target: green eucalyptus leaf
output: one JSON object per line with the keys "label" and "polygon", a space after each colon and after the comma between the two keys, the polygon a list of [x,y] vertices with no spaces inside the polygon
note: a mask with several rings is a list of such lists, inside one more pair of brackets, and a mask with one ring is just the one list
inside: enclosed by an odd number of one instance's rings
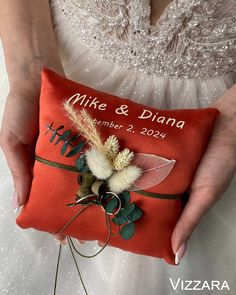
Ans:
{"label": "green eucalyptus leaf", "polygon": [[120,235],[121,235],[123,239],[128,240],[134,235],[135,231],[135,225],[134,223],[130,223],[125,225],[124,225],[120,231]]}
{"label": "green eucalyptus leaf", "polygon": [[81,155],[83,156],[78,157],[76,160],[75,164],[79,172],[88,172],[89,170],[89,168],[88,168],[85,155]]}
{"label": "green eucalyptus leaf", "polygon": [[62,147],[60,153],[61,151],[61,155],[64,155],[69,145],[69,142],[65,142]]}
{"label": "green eucalyptus leaf", "polygon": [[70,157],[74,156],[78,153],[80,152],[84,145],[84,143],[82,140],[80,143],[69,152],[67,153],[66,157]]}
{"label": "green eucalyptus leaf", "polygon": [[54,130],[50,139],[51,144],[54,140],[57,134],[57,133],[56,129],[55,132]]}
{"label": "green eucalyptus leaf", "polygon": [[103,200],[105,200],[113,196],[113,195],[108,192],[107,193],[103,195]]}
{"label": "green eucalyptus leaf", "polygon": [[71,134],[71,130],[67,130],[61,135],[60,135],[55,144],[55,145],[59,143],[61,141],[66,141]]}
{"label": "green eucalyptus leaf", "polygon": [[126,191],[125,191],[120,194],[119,195],[120,198],[122,203],[122,207],[125,207],[130,201],[130,192]]}
{"label": "green eucalyptus leaf", "polygon": [[116,198],[111,198],[113,199],[109,200],[105,206],[105,211],[108,213],[113,213],[118,204],[118,199]]}
{"label": "green eucalyptus leaf", "polygon": [[117,216],[112,219],[113,223],[117,224],[115,225],[120,225],[124,224],[128,222],[127,218],[124,216],[117,215]]}
{"label": "green eucalyptus leaf", "polygon": [[66,130],[60,137],[61,140],[67,140],[68,138],[71,134],[71,130],[69,129],[70,130]]}
{"label": "green eucalyptus leaf", "polygon": [[128,205],[120,211],[119,215],[123,216],[127,216],[131,214],[134,210],[136,205],[135,204],[134,202]]}
{"label": "green eucalyptus leaf", "polygon": [[127,217],[131,220],[129,221],[132,221],[133,222],[139,219],[143,216],[143,212],[140,208],[136,206],[132,213]]}

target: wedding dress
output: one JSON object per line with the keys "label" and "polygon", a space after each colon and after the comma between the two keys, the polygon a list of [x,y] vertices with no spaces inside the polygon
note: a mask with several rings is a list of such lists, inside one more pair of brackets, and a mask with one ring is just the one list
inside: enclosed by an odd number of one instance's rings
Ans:
{"label": "wedding dress", "polygon": [[[236,82],[236,0],[173,0],[167,7],[155,25],[150,25],[150,0],[51,0],[50,4],[54,29],[65,71],[69,78],[100,90],[159,108],[191,108],[206,107]],[[197,294],[236,294],[236,253],[235,255],[236,229],[235,225],[236,217],[236,179],[234,179],[225,195],[205,216],[191,237],[186,255],[179,266],[172,266],[159,259],[134,254],[108,247],[99,255],[91,260],[77,257],[84,282],[90,295],[145,295],[194,294],[194,291],[183,291],[179,283],[176,291],[172,282],[192,280],[208,281],[209,285],[214,280],[222,282],[226,280],[230,289],[197,291]],[[0,210],[0,294],[41,295],[53,294],[53,287],[58,247],[57,243],[50,235],[30,229],[22,230],[15,225],[15,215],[11,206],[11,196],[13,192],[13,184],[2,152],[0,162],[0,193],[1,197]],[[58,294],[84,294],[67,246],[63,248],[58,280]],[[0,82],[1,96],[6,97],[8,87],[3,56],[1,51],[0,68],[2,77]],[[84,245],[79,245],[82,251],[90,255],[100,249],[96,242],[88,242]],[[1,115],[5,102],[1,102]]]}

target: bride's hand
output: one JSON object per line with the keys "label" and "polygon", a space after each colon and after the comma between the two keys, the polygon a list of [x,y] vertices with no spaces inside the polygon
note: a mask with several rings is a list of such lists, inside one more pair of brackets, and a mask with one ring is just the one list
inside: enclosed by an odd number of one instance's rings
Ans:
{"label": "bride's hand", "polygon": [[[59,54],[51,16],[50,4],[48,0],[40,0],[28,1],[22,0],[18,1],[10,0],[6,1],[0,0],[0,34],[3,47],[10,89],[6,104],[2,128],[0,135],[0,144],[2,147],[14,179],[14,184],[17,192],[15,198],[20,205],[24,204],[28,198],[32,177],[32,168],[34,160],[34,148],[38,133],[38,102],[40,87],[40,72],[43,67],[48,67],[62,75],[64,74],[63,68]],[[60,235],[60,240],[65,238]]]}
{"label": "bride's hand", "polygon": [[210,107],[215,107],[220,110],[221,114],[216,124],[208,146],[200,163],[196,172],[194,179],[190,188],[190,195],[188,201],[172,234],[172,247],[176,257],[176,264],[178,264],[182,258],[186,250],[186,245],[187,241],[205,213],[210,209],[219,198],[223,196],[233,177],[236,170],[236,85],[235,85],[226,91],[224,95],[215,101]]}
{"label": "bride's hand", "polygon": [[45,0],[25,1],[13,1],[15,0],[3,1],[0,0],[0,30],[1,42],[3,46],[6,67],[10,88],[6,104],[1,134],[0,137],[1,144],[13,176],[16,190],[19,197],[20,204],[24,204],[28,196],[32,177],[31,169],[32,169],[34,147],[38,132],[38,101],[40,89],[40,75],[42,67],[50,67],[60,74],[63,74],[63,69],[58,50],[52,22],[49,1]]}
{"label": "bride's hand", "polygon": [[38,134],[39,101],[40,85],[40,74],[25,75],[18,78],[18,82],[13,84],[18,86],[11,87],[6,102],[0,136],[0,144],[4,153],[14,181],[15,191],[15,200],[16,205],[22,205],[26,202],[28,197],[32,179],[32,169],[34,161],[34,152],[35,144]]}
{"label": "bride's hand", "polygon": [[[26,73],[17,79],[17,83],[14,83],[15,86],[11,87],[7,98],[4,113],[0,136],[0,145],[4,153],[14,181],[15,190],[14,201],[15,207],[25,204],[29,195],[33,175],[32,170],[34,162],[34,151],[39,129],[38,123],[39,113],[40,77],[40,71],[27,75]],[[55,238],[63,244],[66,242],[66,237],[63,233],[59,235],[55,235]]]}

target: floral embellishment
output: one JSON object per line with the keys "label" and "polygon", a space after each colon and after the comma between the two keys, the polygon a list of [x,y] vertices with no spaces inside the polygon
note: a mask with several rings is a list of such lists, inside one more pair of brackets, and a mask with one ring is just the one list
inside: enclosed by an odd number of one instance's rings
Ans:
{"label": "floral embellishment", "polygon": [[106,180],[106,184],[111,191],[117,194],[129,189],[142,174],[142,170],[138,167],[130,164],[134,157],[134,153],[127,148],[119,152],[120,146],[119,141],[115,135],[108,136],[104,144],[93,120],[85,109],[84,109],[78,114],[69,101],[65,101],[64,106],[68,116],[74,123],[79,132],[87,139],[91,147],[85,153],[86,161],[89,169],[94,176],[98,179]]}
{"label": "floral embellishment", "polygon": [[[75,202],[66,205],[69,206],[93,204],[100,206],[107,214],[113,216],[112,221],[119,228],[119,233],[123,239],[128,240],[135,234],[136,226],[134,222],[140,219],[144,213],[130,197],[130,191],[134,191],[147,197],[147,192],[141,190],[151,187],[158,184],[164,180],[170,173],[175,164],[176,160],[169,160],[152,154],[136,153],[127,148],[121,148],[118,138],[114,134],[103,140],[101,137],[94,121],[87,111],[83,109],[78,113],[68,101],[65,101],[63,105],[67,115],[74,125],[79,133],[74,135],[70,129],[63,132],[64,126],[60,125],[57,129],[53,129],[53,123],[47,126],[47,132],[52,131],[50,142],[55,144],[62,143],[60,154],[69,157],[77,156],[75,162],[75,167],[50,162],[50,164],[64,169],[72,170],[79,173],[77,179],[79,187],[76,193]],[[157,197],[161,195],[148,192],[148,196]]]}
{"label": "floral embellishment", "polygon": [[115,170],[119,171],[123,169],[130,164],[134,157],[134,152],[130,151],[129,149],[125,148],[125,149],[117,154],[113,160],[112,165]]}
{"label": "floral embellishment", "polygon": [[119,144],[118,140],[115,135],[112,135],[108,137],[104,144],[105,151],[108,158],[109,157],[110,159],[114,159],[117,154],[118,154],[119,150]]}
{"label": "floral embellishment", "polygon": [[88,166],[93,175],[97,177],[99,179],[106,179],[110,177],[112,175],[113,171],[112,165],[109,159],[107,158],[105,153],[96,149],[92,148],[93,149],[89,149],[86,153],[86,158]]}

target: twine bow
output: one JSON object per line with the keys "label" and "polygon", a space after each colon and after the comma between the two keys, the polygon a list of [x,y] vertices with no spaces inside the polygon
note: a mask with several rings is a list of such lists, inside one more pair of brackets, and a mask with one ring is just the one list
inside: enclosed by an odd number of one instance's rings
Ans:
{"label": "twine bow", "polygon": [[[82,285],[84,290],[85,294],[88,295],[87,290],[83,281],[79,267],[75,257],[75,253],[82,257],[87,258],[92,258],[98,255],[106,248],[109,243],[111,236],[118,236],[119,232],[119,222],[116,223],[117,227],[117,234],[112,233],[111,222],[109,215],[113,215],[117,219],[116,215],[120,212],[121,208],[121,201],[118,195],[111,192],[106,192],[114,196],[118,201],[118,205],[116,211],[112,213],[107,212],[102,204],[103,196],[101,196],[99,200],[95,194],[91,194],[84,197],[79,198],[75,203],[67,204],[69,206],[75,206],[81,204],[85,207],[80,208],[78,212],[60,229],[53,234],[59,233],[63,233],[81,214],[85,210],[92,206],[100,206],[104,212],[105,217],[105,221],[108,231],[107,239],[101,249],[96,253],[92,255],[86,255],[78,251],[75,246],[71,237],[67,236],[68,245],[79,276]],[[153,198],[174,200],[178,199],[184,202],[186,194],[171,195],[154,193],[146,191],[139,190],[134,192],[145,197],[151,197]],[[63,164],[45,159],[35,155],[35,160],[41,163],[61,169],[69,171],[78,173],[77,167]],[[61,245],[60,243],[58,254],[54,284],[54,295],[56,295],[57,282],[58,276],[59,267],[61,255]]]}
{"label": "twine bow", "polygon": [[[112,234],[111,221],[108,215],[113,215],[115,216],[121,209],[121,201],[117,195],[111,192],[109,193],[114,195],[118,198],[119,204],[118,208],[115,213],[107,213],[102,204],[102,198],[99,200],[95,198],[96,199],[93,198],[98,196],[92,194],[84,197],[76,201],[76,203],[70,204],[67,205],[77,205],[86,202],[85,206],[81,208],[80,209],[61,229],[53,234],[62,233],[79,217],[81,213],[91,206],[100,204],[102,209],[103,209],[105,216],[105,220],[108,231],[108,235],[106,241],[102,247],[99,251],[92,255],[86,255],[78,251],[75,246],[73,242],[72,238],[67,236],[67,240],[73,260],[75,264],[80,280],[84,290],[85,294],[88,295],[88,293],[83,280],[81,274],[78,264],[75,257],[74,251],[80,256],[86,258],[93,258],[99,254],[106,248],[109,243],[111,236],[116,234]],[[61,245],[60,243],[57,261],[55,278],[54,285],[54,295],[56,295],[57,281],[60,261],[61,253]],[[117,228],[119,228],[119,225],[117,225]]]}

